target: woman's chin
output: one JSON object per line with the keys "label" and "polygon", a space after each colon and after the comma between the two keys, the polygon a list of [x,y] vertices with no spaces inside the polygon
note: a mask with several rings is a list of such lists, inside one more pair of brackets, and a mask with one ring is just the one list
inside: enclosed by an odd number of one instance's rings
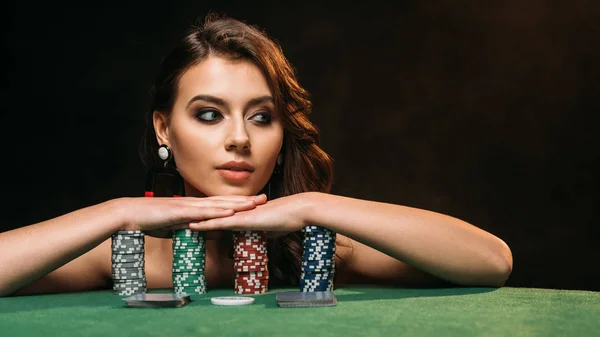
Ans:
{"label": "woman's chin", "polygon": [[233,195],[238,196],[252,196],[257,195],[261,192],[261,188],[252,187],[248,186],[228,186],[212,190],[208,190],[206,194],[196,190],[191,193],[186,193],[187,196],[193,196],[200,197],[209,196],[207,197],[216,196],[229,196]]}

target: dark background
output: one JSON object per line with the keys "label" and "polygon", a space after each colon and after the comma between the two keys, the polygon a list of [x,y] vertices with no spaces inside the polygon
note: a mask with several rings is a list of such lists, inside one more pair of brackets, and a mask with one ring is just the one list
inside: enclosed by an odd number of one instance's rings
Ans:
{"label": "dark background", "polygon": [[461,218],[502,238],[512,247],[515,267],[507,286],[600,290],[600,256],[598,247],[600,149],[595,120],[600,108],[600,3],[596,1],[512,1],[448,1],[384,3],[325,5],[242,2],[179,1],[154,5],[144,2],[92,8],[28,3],[6,5],[2,25],[2,110],[4,193],[0,231],[20,227],[115,197],[143,195],[144,170],[137,153],[148,91],[160,59],[194,19],[214,9],[262,27],[281,44],[286,54],[298,70],[300,82],[311,92],[314,105],[313,119],[322,132],[321,146],[335,159],[336,175],[332,193],[354,197],[394,203],[437,211]]}

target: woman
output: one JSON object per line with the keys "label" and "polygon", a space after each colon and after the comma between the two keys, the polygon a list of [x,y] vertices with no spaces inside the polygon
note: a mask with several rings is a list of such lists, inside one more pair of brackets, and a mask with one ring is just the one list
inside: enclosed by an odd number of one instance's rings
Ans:
{"label": "woman", "polygon": [[299,85],[293,70],[278,45],[259,29],[236,20],[209,15],[203,25],[193,28],[163,62],[153,89],[152,107],[147,116],[148,125],[143,144],[144,162],[149,166],[164,165],[156,153],[160,144],[169,148],[173,164],[184,181],[185,198],[117,198],[45,221],[0,234],[0,296],[111,288],[111,235],[118,230],[141,230],[147,233],[145,249],[148,288],[171,288],[171,240],[163,240],[164,232],[184,227],[207,232],[205,275],[208,289],[233,285],[233,261],[227,254],[231,247],[229,230],[259,230],[269,232],[269,266],[272,285],[297,285],[302,247],[300,229],[309,224],[317,224],[337,233],[336,284],[359,283],[420,286],[453,285],[501,287],[512,271],[512,256],[509,247],[500,239],[461,220],[439,213],[397,205],[338,196],[329,193],[332,180],[332,161],[318,146],[319,133],[307,118],[312,107],[307,92]]}

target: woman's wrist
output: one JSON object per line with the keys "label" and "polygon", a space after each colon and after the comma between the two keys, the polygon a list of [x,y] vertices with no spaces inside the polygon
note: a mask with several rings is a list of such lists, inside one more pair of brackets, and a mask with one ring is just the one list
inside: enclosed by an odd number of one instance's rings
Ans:
{"label": "woman's wrist", "polygon": [[320,225],[318,219],[314,216],[318,213],[318,209],[320,206],[322,201],[322,197],[326,193],[316,192],[304,192],[301,204],[301,211],[300,211],[302,222],[304,226],[311,225]]}
{"label": "woman's wrist", "polygon": [[105,202],[100,205],[104,208],[100,211],[108,215],[109,220],[108,225],[111,232],[115,232],[123,230],[128,230],[130,225],[127,214],[127,207],[126,205],[128,198],[122,197],[120,198],[112,199]]}

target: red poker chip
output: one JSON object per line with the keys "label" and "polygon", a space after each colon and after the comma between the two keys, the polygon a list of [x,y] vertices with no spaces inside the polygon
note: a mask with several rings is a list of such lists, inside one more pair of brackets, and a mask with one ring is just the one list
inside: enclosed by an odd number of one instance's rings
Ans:
{"label": "red poker chip", "polygon": [[240,283],[236,282],[234,289],[237,293],[263,293],[268,291],[268,285],[256,285],[258,286],[243,284],[245,283]]}
{"label": "red poker chip", "polygon": [[241,286],[251,288],[263,288],[268,286],[268,280],[264,280],[266,281],[256,282],[252,282],[240,281],[236,282],[236,283],[238,287]]}
{"label": "red poker chip", "polygon": [[266,257],[268,253],[259,250],[249,249],[251,250],[238,249],[234,249],[233,253],[235,257],[235,255],[244,256],[253,255],[258,256],[262,256]]}
{"label": "red poker chip", "polygon": [[267,245],[266,242],[256,241],[249,241],[245,240],[243,241],[237,241],[233,242],[233,246],[234,248],[255,249],[267,249]]}
{"label": "red poker chip", "polygon": [[267,265],[268,263],[268,258],[265,256],[258,256],[261,258],[255,259],[234,259],[234,266],[246,266],[263,265]]}
{"label": "red poker chip", "polygon": [[259,245],[266,246],[267,240],[265,239],[236,239],[234,240],[233,241],[234,245],[249,246],[255,245]]}
{"label": "red poker chip", "polygon": [[[246,276],[240,275],[235,278],[237,280],[245,282],[258,282],[264,280],[268,280],[269,278],[269,274],[265,272],[261,272],[264,274],[261,276]],[[241,272],[238,274],[242,274],[245,272]]]}
{"label": "red poker chip", "polygon": [[234,264],[234,270],[237,272],[264,272],[268,271],[268,264],[261,264],[255,263],[257,264]]}
{"label": "red poker chip", "polygon": [[238,272],[235,277],[235,281],[240,284],[246,284],[250,285],[261,284],[269,284],[269,272]]}
{"label": "red poker chip", "polygon": [[236,284],[238,285],[234,288],[243,289],[262,290],[266,290],[268,289],[268,285],[255,285],[257,286],[252,285],[240,284]]}
{"label": "red poker chip", "polygon": [[267,237],[266,232],[243,232],[243,234],[239,234],[242,232],[234,232],[233,237],[236,238],[241,239],[245,238],[250,239],[255,239],[257,238],[262,239]]}
{"label": "red poker chip", "polygon": [[269,265],[269,261],[267,260],[234,260],[233,262],[233,266],[236,267],[250,267],[261,266],[265,266]]}
{"label": "red poker chip", "polygon": [[269,272],[267,271],[265,272],[254,272],[242,273],[238,273],[239,276],[248,277],[257,277],[268,276],[269,274]]}
{"label": "red poker chip", "polygon": [[240,276],[236,277],[236,280],[238,280],[241,282],[253,282],[251,283],[262,282],[264,279],[264,281],[269,280],[269,275],[263,275],[265,276],[258,277],[254,277]]}
{"label": "red poker chip", "polygon": [[262,231],[243,231],[245,232],[234,231],[232,236],[236,239],[262,239],[266,240],[267,237],[266,232]]}
{"label": "red poker chip", "polygon": [[236,253],[247,252],[251,252],[265,254],[268,252],[266,248],[258,247],[249,247],[235,246],[234,248],[234,252]]}
{"label": "red poker chip", "polygon": [[237,272],[260,271],[267,271],[269,267],[265,266],[244,266],[242,267],[234,267],[234,270]]}
{"label": "red poker chip", "polygon": [[269,291],[268,289],[254,290],[246,288],[247,289],[242,288],[238,289],[237,288],[233,290],[236,294],[243,295],[256,295],[263,294]]}
{"label": "red poker chip", "polygon": [[252,278],[236,277],[236,280],[241,283],[250,284],[264,284],[268,283],[269,277],[270,276],[263,276],[265,277],[256,278]]}
{"label": "red poker chip", "polygon": [[235,248],[233,249],[245,249],[262,250],[266,251],[267,250],[267,246],[266,244],[258,243],[254,243],[248,244],[244,242],[239,242],[241,243],[234,243],[233,247]]}
{"label": "red poker chip", "polygon": [[267,261],[268,259],[266,255],[267,254],[258,254],[250,253],[246,254],[242,253],[243,254],[234,254],[234,261]]}
{"label": "red poker chip", "polygon": [[243,272],[237,272],[236,274],[236,278],[239,279],[250,279],[254,280],[263,278],[268,279],[269,275],[268,269],[267,271],[263,271]]}
{"label": "red poker chip", "polygon": [[235,281],[234,292],[238,294],[261,294],[268,291],[269,275],[268,267],[267,242],[266,232],[262,231],[233,231],[234,257],[234,269],[236,273]]}

